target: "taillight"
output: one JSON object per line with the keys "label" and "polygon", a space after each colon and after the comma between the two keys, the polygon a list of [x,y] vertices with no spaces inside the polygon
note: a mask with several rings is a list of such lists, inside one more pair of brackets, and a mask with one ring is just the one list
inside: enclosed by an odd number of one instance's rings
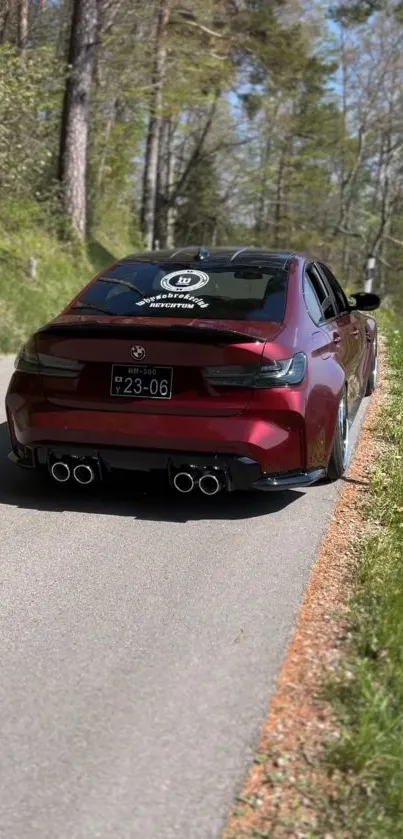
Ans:
{"label": "taillight", "polygon": [[16,358],[14,366],[17,371],[32,374],[74,378],[79,374],[84,365],[77,360],[50,355],[42,353],[37,353],[34,340],[31,338],[21,349]]}
{"label": "taillight", "polygon": [[34,339],[29,339],[21,348],[15,360],[14,366],[17,371],[27,373],[39,373],[39,360],[36,351]]}
{"label": "taillight", "polygon": [[295,385],[299,384],[303,381],[306,371],[306,355],[302,351],[290,358],[278,361],[272,361],[258,365],[229,365],[204,368],[204,377],[209,384],[215,387],[268,388]]}

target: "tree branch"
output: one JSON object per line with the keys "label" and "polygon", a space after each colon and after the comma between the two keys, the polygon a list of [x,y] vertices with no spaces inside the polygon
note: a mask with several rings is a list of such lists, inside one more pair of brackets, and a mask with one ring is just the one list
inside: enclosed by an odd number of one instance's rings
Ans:
{"label": "tree branch", "polygon": [[169,23],[172,25],[183,24],[197,29],[213,37],[224,39],[228,36],[210,29],[204,25],[192,20],[182,18],[177,20],[171,20]]}
{"label": "tree branch", "polygon": [[216,112],[218,101],[220,97],[220,91],[217,90],[206,121],[198,141],[187,163],[183,172],[168,199],[168,205],[171,206],[175,204],[177,198],[187,181],[192,168],[199,159],[207,136],[211,128],[214,116]]}
{"label": "tree branch", "polygon": [[383,237],[384,238],[399,246],[403,247],[403,241],[401,241],[393,237],[388,234],[384,234]]}
{"label": "tree branch", "polygon": [[363,234],[358,232],[351,231],[343,227],[339,227],[337,231],[338,232],[344,235],[349,236],[355,238],[359,238],[363,241],[365,241],[365,238]]}

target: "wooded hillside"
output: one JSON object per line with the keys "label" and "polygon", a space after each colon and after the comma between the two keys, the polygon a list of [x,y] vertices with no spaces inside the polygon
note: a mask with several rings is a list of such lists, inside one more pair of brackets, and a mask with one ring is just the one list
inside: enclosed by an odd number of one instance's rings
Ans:
{"label": "wooded hillside", "polygon": [[0,217],[3,228],[19,211],[39,213],[40,223],[62,242],[124,234],[134,247],[176,245],[185,243],[250,244],[311,249],[330,262],[345,284],[362,285],[367,257],[377,257],[376,285],[381,292],[398,293],[403,269],[403,58],[403,4],[394,0],[365,0],[330,4],[315,0],[188,0],[184,6],[169,0],[0,0]]}

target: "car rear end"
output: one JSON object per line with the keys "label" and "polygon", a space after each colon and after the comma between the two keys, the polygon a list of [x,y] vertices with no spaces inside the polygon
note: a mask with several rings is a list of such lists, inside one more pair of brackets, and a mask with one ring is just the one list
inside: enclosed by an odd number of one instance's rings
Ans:
{"label": "car rear end", "polygon": [[222,489],[270,488],[280,477],[304,474],[304,381],[307,361],[303,353],[290,353],[282,340],[287,303],[289,265],[283,259],[265,260],[257,254],[246,265],[219,259],[196,268],[159,260],[129,260],[112,267],[86,288],[59,318],[36,333],[19,355],[6,402],[14,458],[23,465],[48,469],[60,483],[73,478],[83,484],[104,477],[114,469],[166,473],[179,492],[189,492],[196,486],[211,496]]}

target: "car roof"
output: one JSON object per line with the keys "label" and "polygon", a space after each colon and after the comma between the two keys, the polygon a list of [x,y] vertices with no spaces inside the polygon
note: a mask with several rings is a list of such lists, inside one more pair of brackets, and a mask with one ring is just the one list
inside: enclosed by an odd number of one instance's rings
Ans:
{"label": "car roof", "polygon": [[137,262],[141,261],[155,263],[178,263],[189,266],[194,265],[213,264],[221,266],[237,263],[248,264],[263,264],[284,269],[288,269],[291,259],[301,255],[291,251],[284,251],[268,250],[251,246],[206,247],[202,245],[195,245],[166,250],[146,251],[132,254],[118,261],[123,263]]}

